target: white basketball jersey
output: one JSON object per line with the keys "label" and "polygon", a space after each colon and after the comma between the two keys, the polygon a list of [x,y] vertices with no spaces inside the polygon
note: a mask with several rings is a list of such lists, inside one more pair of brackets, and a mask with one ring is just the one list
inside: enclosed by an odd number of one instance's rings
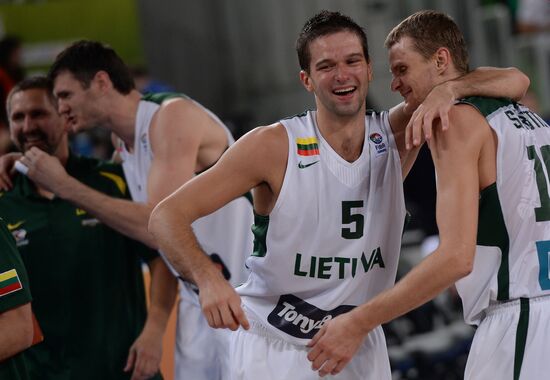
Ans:
{"label": "white basketball jersey", "polygon": [[336,153],[319,132],[316,122],[316,111],[309,111],[302,115],[280,121],[288,133],[289,151],[286,170],[280,194],[269,217],[256,215],[253,230],[255,234],[254,253],[246,262],[251,272],[249,280],[237,290],[241,295],[248,317],[282,338],[295,344],[306,344],[326,321],[363,303],[394,284],[405,215],[400,159],[389,124],[387,111],[381,114],[368,114],[365,119],[365,138],[361,156],[353,163],[348,162]]}
{"label": "white basketball jersey", "polygon": [[477,245],[473,271],[466,277],[457,282],[457,288],[463,302],[465,321],[477,325],[484,316],[484,310],[492,303],[517,299],[521,297],[532,298],[550,293],[549,261],[550,257],[550,199],[548,191],[548,180],[550,172],[550,127],[538,116],[522,105],[503,99],[473,97],[461,101],[475,107],[482,113],[498,138],[496,183],[483,190],[480,195]]}
{"label": "white basketball jersey", "polygon": [[[230,282],[235,286],[243,283],[248,278],[248,272],[243,262],[252,250],[253,235],[250,229],[253,219],[252,204],[243,197],[236,199],[217,211],[194,222],[192,226],[199,242],[204,251],[215,258],[214,253],[219,256],[231,274]],[[139,103],[136,119],[134,147],[133,152],[128,151],[123,143],[118,146],[123,162],[123,168],[133,201],[147,202],[147,180],[153,156],[150,144],[149,130],[153,116],[163,101],[169,98],[183,97],[192,100],[181,94],[156,94],[145,96]],[[230,132],[221,121],[211,112],[196,102],[194,103],[206,111],[226,132],[229,146],[235,141]],[[168,264],[175,275],[177,272]]]}

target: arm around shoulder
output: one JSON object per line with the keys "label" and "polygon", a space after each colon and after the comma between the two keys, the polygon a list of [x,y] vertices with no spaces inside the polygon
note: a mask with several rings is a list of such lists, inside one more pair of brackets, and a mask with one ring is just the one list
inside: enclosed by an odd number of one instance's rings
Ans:
{"label": "arm around shoulder", "polygon": [[449,81],[442,84],[444,86],[448,84],[455,95],[455,99],[473,95],[491,97],[505,97],[517,101],[523,98],[529,87],[530,81],[526,75],[518,69],[513,67],[506,68],[484,67],[480,67],[457,79]]}

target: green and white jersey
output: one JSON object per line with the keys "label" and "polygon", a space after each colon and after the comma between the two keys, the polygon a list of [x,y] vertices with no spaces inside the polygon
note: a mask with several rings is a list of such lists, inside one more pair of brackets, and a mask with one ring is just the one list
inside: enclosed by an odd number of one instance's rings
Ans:
{"label": "green and white jersey", "polygon": [[463,302],[466,323],[478,324],[484,315],[484,311],[489,305],[522,297],[530,298],[550,294],[549,260],[550,256],[550,199],[548,191],[548,180],[550,172],[550,127],[539,116],[520,104],[503,99],[473,97],[460,101],[478,109],[485,117],[498,139],[496,183],[482,190],[480,195],[477,245],[474,266],[471,274],[457,282],[457,288]]}
{"label": "green and white jersey", "polygon": [[[240,197],[217,211],[194,222],[193,229],[202,248],[217,262],[222,261],[230,276],[229,280],[234,285],[242,284],[247,279],[248,273],[244,265],[244,260],[252,250],[253,237],[250,228],[253,222],[252,203],[244,197]],[[193,100],[182,94],[174,93],[158,93],[143,96],[137,110],[133,151],[129,152],[120,140],[118,149],[123,161],[123,168],[133,200],[137,202],[147,202],[147,181],[154,154],[151,148],[149,130],[154,115],[164,101],[169,99],[182,98]],[[195,102],[195,104],[205,111],[226,133],[228,146],[234,143],[234,139],[228,129],[218,117],[200,104]],[[177,273],[168,262],[166,262],[175,275]],[[198,303],[197,297],[193,297],[196,302]]]}
{"label": "green and white jersey", "polygon": [[395,279],[405,212],[400,160],[388,120],[388,113],[369,113],[365,118],[365,137],[361,156],[353,163],[347,162],[325,141],[316,124],[316,111],[309,111],[301,115],[280,121],[288,133],[289,151],[286,170],[280,194],[269,216],[256,215],[253,230],[255,234],[254,253],[246,262],[251,272],[249,280],[238,289],[248,316],[252,321],[263,326],[274,334],[292,343],[303,345],[311,339],[324,322],[365,302],[394,284]]}

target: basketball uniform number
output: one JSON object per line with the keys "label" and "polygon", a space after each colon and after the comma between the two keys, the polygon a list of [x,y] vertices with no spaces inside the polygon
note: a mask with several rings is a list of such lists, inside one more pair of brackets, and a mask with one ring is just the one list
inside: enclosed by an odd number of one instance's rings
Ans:
{"label": "basketball uniform number", "polygon": [[356,212],[352,209],[362,208],[364,203],[361,199],[356,201],[342,201],[342,225],[354,224],[354,228],[342,228],[341,232],[341,236],[346,239],[358,239],[362,237],[364,233],[364,216],[362,213]]}
{"label": "basketball uniform number", "polygon": [[[540,202],[541,207],[535,207],[535,217],[537,222],[550,221],[550,197],[548,191],[548,182],[542,166],[544,161],[547,172],[549,171],[550,159],[550,145],[544,145],[540,149],[543,162],[539,157],[533,145],[527,147],[527,151],[529,160],[534,160],[534,167],[536,179],[536,183],[539,194]],[[550,241],[538,241],[536,243],[539,265],[539,283],[542,290],[550,290],[549,266],[550,250]]]}
{"label": "basketball uniform number", "polygon": [[548,191],[548,181],[542,166],[544,162],[547,172],[550,171],[550,145],[545,145],[540,148],[541,154],[544,161],[540,159],[533,145],[527,147],[527,151],[529,160],[534,160],[534,167],[536,178],[536,183],[539,194],[540,202],[541,206],[536,208],[535,209],[536,222],[549,221],[550,219],[550,197]]}
{"label": "basketball uniform number", "polygon": [[550,241],[540,241],[536,242],[537,251],[538,255],[539,263],[539,283],[542,290],[550,290],[550,275],[549,270],[550,248]]}

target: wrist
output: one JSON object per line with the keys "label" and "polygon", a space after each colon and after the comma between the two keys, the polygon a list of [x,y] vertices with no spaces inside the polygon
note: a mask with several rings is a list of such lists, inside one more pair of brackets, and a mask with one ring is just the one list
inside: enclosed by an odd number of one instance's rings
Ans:
{"label": "wrist", "polygon": [[196,270],[192,272],[193,280],[199,289],[213,282],[226,281],[220,269],[213,263],[209,257],[205,254],[205,260],[204,265],[198,266]]}
{"label": "wrist", "polygon": [[60,198],[67,200],[71,200],[71,196],[76,195],[78,192],[74,190],[74,183],[79,183],[75,179],[68,175],[65,175],[60,182],[59,180],[55,187],[52,191]]}
{"label": "wrist", "polygon": [[169,316],[162,312],[152,307],[150,307],[148,311],[146,320],[144,326],[143,331],[148,331],[146,332],[159,336],[161,339],[166,329],[168,318]]}
{"label": "wrist", "polygon": [[444,87],[446,92],[448,93],[450,97],[453,102],[462,97],[464,96],[462,95],[460,91],[462,88],[460,81],[457,79],[453,79],[442,83],[438,85]]}
{"label": "wrist", "polygon": [[371,321],[369,317],[375,313],[373,312],[369,312],[368,304],[364,304],[354,309],[351,313],[352,315],[353,325],[357,326],[358,332],[363,336],[367,336],[369,332],[373,330],[378,324],[373,321]]}

